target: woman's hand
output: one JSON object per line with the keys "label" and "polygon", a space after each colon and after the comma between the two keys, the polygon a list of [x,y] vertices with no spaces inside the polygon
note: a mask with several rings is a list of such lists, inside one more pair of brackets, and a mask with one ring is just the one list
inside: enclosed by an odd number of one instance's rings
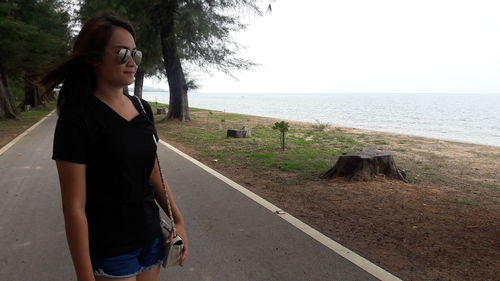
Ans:
{"label": "woman's hand", "polygon": [[[188,258],[189,256],[189,245],[185,229],[184,224],[175,224],[177,233],[183,241],[184,245],[183,247],[183,251],[181,259],[179,265],[182,266]],[[173,233],[172,231],[166,241],[166,243],[169,243],[173,238]]]}

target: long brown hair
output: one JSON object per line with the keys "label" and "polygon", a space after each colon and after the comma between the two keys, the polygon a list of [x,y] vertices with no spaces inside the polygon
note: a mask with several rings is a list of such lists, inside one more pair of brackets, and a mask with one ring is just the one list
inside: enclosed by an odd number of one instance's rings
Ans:
{"label": "long brown hair", "polygon": [[135,33],[131,24],[126,20],[110,12],[98,12],[86,22],[79,33],[76,38],[71,56],[64,62],[48,72],[36,83],[45,89],[44,95],[50,93],[57,85],[62,84],[57,101],[57,113],[61,114],[65,107],[74,104],[80,104],[82,99],[95,91],[97,86],[96,74],[93,66],[102,60],[103,53],[115,28],[120,27],[129,31],[135,41]]}

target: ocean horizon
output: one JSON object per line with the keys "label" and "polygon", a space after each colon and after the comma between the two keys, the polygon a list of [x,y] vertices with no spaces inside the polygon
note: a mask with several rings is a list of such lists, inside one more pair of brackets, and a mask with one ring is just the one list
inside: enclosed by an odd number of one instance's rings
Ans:
{"label": "ocean horizon", "polygon": [[[281,93],[210,93],[190,92],[188,98],[190,107],[277,118],[315,123],[329,123],[333,126],[347,127],[395,133],[486,145],[500,146],[500,94],[432,93]],[[169,103],[169,92],[143,92],[143,99],[154,102]]]}

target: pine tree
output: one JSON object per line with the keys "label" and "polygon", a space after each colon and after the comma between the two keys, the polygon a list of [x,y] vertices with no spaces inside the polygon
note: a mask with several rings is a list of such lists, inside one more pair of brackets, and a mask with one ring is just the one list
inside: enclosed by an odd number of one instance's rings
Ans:
{"label": "pine tree", "polygon": [[[236,57],[239,46],[231,37],[232,32],[243,30],[246,26],[242,21],[242,16],[248,14],[259,15],[263,14],[257,6],[258,0],[142,0],[130,1],[108,0],[85,0],[81,9],[82,19],[88,17],[98,9],[109,9],[130,20],[137,30],[137,45],[144,50],[144,57],[151,61],[140,65],[146,76],[155,75],[159,76],[166,75],[168,80],[170,95],[170,104],[166,119],[190,120],[188,106],[188,90],[197,87],[196,82],[189,79],[185,69],[186,64],[197,66],[199,70],[208,72],[213,68],[230,75],[233,69],[248,69],[254,66],[252,61]],[[163,64],[162,70],[158,66],[158,62]]]}
{"label": "pine tree", "polygon": [[19,112],[14,103],[15,102],[9,82],[14,79],[25,82],[25,97],[21,107],[25,104],[36,106],[42,103],[40,92],[31,84],[36,78],[36,74],[59,61],[68,54],[70,33],[68,25],[69,21],[68,13],[58,8],[61,4],[56,0],[33,1],[27,0],[17,0],[13,1],[4,1],[0,3],[0,52],[2,56],[0,63],[0,118],[16,118]]}

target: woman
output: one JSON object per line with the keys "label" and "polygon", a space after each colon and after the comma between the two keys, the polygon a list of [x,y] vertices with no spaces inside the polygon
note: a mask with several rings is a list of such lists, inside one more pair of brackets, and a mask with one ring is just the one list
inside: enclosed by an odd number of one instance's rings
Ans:
{"label": "woman", "polygon": [[[162,262],[164,242],[161,236],[159,212],[155,199],[164,211],[168,211],[166,200],[155,155],[158,136],[155,129],[152,111],[148,103],[141,99],[147,114],[143,113],[138,100],[123,93],[123,88],[132,83],[142,55],[136,48],[134,30],[128,22],[112,14],[101,13],[88,20],[76,38],[71,58],[44,76],[40,83],[49,91],[62,82],[57,108],[59,116],[54,134],[53,159],[56,160],[60,183],[67,240],[78,280],[126,280],[149,281],[158,279],[159,266]],[[177,231],[185,244],[180,266],[188,259],[188,243],[183,218],[173,198],[170,188],[166,183],[166,189],[176,224]]]}

